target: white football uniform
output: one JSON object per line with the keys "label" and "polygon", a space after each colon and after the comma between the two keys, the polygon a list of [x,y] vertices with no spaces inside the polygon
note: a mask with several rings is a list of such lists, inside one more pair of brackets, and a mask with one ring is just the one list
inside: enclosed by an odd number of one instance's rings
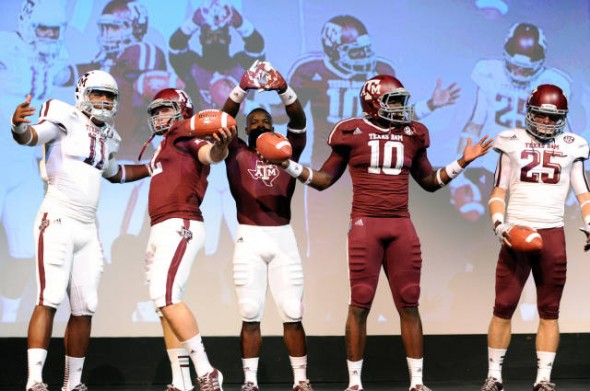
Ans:
{"label": "white football uniform", "polygon": [[[587,141],[581,136],[567,132],[556,137],[553,141],[545,143],[540,142],[523,129],[512,129],[501,132],[495,140],[494,149],[502,154],[496,171],[495,186],[509,190],[509,201],[506,213],[506,222],[527,225],[537,229],[560,227],[564,226],[564,207],[570,184],[576,195],[588,191],[588,187],[584,178],[582,161],[588,159],[589,149]],[[576,164],[581,166],[574,170]]]}
{"label": "white football uniform", "polygon": [[37,279],[39,291],[37,304],[58,307],[67,291],[69,296],[72,313],[76,315],[92,315],[96,308],[98,283],[103,267],[103,255],[97,232],[96,215],[102,177],[111,177],[117,173],[118,165],[114,157],[121,139],[115,129],[107,125],[100,127],[93,124],[87,116],[75,107],[57,100],[48,100],[41,108],[40,122],[32,126],[38,134],[38,145],[44,144],[48,186],[46,194],[38,213],[35,234],[37,253]]}
{"label": "white football uniform", "polygon": [[233,276],[237,294],[239,311],[243,320],[249,322],[259,322],[263,316],[267,287],[269,286],[281,319],[285,322],[296,322],[302,320],[303,310],[304,274],[297,244],[291,225],[277,226],[258,226],[239,224],[233,259]]}
{"label": "white football uniform", "polygon": [[[482,133],[494,137],[503,130],[515,128],[525,128],[526,102],[532,90],[537,86],[543,84],[552,84],[560,87],[569,100],[571,89],[571,80],[568,75],[555,68],[544,68],[539,75],[528,83],[517,85],[512,82],[505,69],[505,60],[486,59],[478,62],[473,69],[471,77],[478,88],[477,103],[471,120],[476,124],[483,125]],[[488,154],[473,162],[470,167],[483,167],[490,172],[494,172],[496,161],[494,154]]]}

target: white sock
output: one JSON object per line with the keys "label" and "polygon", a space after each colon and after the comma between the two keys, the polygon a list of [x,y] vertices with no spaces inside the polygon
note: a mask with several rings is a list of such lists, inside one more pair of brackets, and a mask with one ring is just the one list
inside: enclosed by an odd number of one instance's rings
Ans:
{"label": "white sock", "polygon": [[306,369],[307,367],[307,355],[299,357],[295,357],[289,356],[290,362],[293,370],[294,382],[294,386],[299,384],[299,382],[303,381],[307,381]]}
{"label": "white sock", "polygon": [[81,377],[83,369],[85,358],[71,357],[65,355],[65,368],[64,381],[62,391],[70,391],[81,383]]}
{"label": "white sock", "polygon": [[503,382],[502,377],[502,369],[503,363],[507,350],[508,349],[496,349],[488,347],[488,377],[496,378],[499,382]]}
{"label": "white sock", "polygon": [[349,388],[355,385],[358,385],[358,389],[362,389],[361,375],[363,363],[362,359],[358,361],[353,361],[347,360],[347,364],[349,375]]}
{"label": "white sock", "polygon": [[536,385],[542,381],[550,382],[552,368],[556,356],[556,352],[537,351],[537,375],[535,383]]}
{"label": "white sock", "polygon": [[417,359],[406,357],[409,372],[410,380],[410,389],[420,384],[423,384],[423,358]]}
{"label": "white sock", "polygon": [[259,359],[259,357],[254,357],[252,358],[242,358],[242,365],[244,373],[245,383],[250,382],[254,383],[254,385],[258,386],[257,379],[257,374]]}
{"label": "white sock", "polygon": [[2,309],[0,322],[5,323],[12,323],[16,322],[17,318],[18,311],[22,300],[21,298],[10,298],[0,295],[0,300],[1,304],[0,306]]}
{"label": "white sock", "polygon": [[181,343],[181,344],[189,353],[189,355],[195,367],[196,372],[198,377],[201,377],[213,370],[213,368],[210,363],[203,343],[199,333],[190,339]]}
{"label": "white sock", "polygon": [[167,351],[171,366],[172,376],[172,385],[176,388],[182,390],[192,390],[193,386],[190,373],[190,357],[185,349],[179,348],[174,349],[168,349]]}
{"label": "white sock", "polygon": [[27,349],[28,365],[28,377],[26,387],[27,389],[32,387],[33,384],[38,383],[43,383],[42,377],[42,373],[44,365],[47,355],[47,350],[37,348]]}

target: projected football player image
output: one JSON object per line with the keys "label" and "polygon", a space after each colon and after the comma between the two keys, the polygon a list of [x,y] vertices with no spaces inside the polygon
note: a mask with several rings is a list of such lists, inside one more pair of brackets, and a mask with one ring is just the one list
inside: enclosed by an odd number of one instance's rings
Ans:
{"label": "projected football player image", "polygon": [[[290,85],[296,90],[304,107],[309,104],[313,122],[313,137],[308,146],[312,148],[311,155],[312,166],[320,166],[331,150],[327,142],[328,132],[334,125],[345,118],[363,115],[358,93],[367,79],[379,74],[396,75],[392,63],[377,55],[373,48],[371,37],[364,23],[352,15],[340,15],[331,18],[323,26],[320,35],[323,51],[304,55],[294,63],[288,77]],[[340,261],[346,258],[344,238],[348,220],[345,213],[334,213],[348,209],[350,201],[352,188],[349,175],[345,175],[331,191],[323,194],[306,191],[306,202],[310,247],[306,252],[314,261],[309,263],[315,267],[322,267],[324,271],[337,268],[336,264],[326,267],[326,262]],[[440,107],[454,104],[461,90],[453,84],[443,88],[440,80],[437,80],[431,98],[420,100],[414,105],[415,115],[421,119]],[[340,229],[326,229],[325,222],[328,215],[331,220],[335,218],[333,226]],[[318,274],[311,272],[311,278]],[[331,316],[326,314],[316,316]]]}
{"label": "projected football player image", "polygon": [[[538,26],[528,23],[517,23],[511,27],[506,37],[503,48],[503,59],[485,59],[478,61],[472,71],[471,78],[477,87],[476,98],[471,116],[463,129],[463,133],[458,145],[458,153],[464,146],[467,139],[477,139],[483,130],[493,138],[503,130],[515,128],[524,128],[526,112],[526,104],[529,93],[535,87],[542,84],[552,84],[560,87],[566,96],[570,97],[571,81],[568,75],[558,69],[549,67],[545,63],[547,52],[547,42],[543,30]],[[493,186],[493,175],[496,164],[495,156],[490,154],[468,169],[464,175],[451,185],[451,201],[462,217],[471,222],[479,221],[485,210],[482,198],[489,194]]]}
{"label": "projected football player image", "polygon": [[[304,285],[303,268],[294,232],[291,223],[291,203],[297,181],[275,165],[260,157],[257,150],[257,141],[260,136],[274,131],[272,115],[261,107],[249,112],[246,118],[245,131],[247,142],[237,137],[229,146],[229,154],[226,160],[227,176],[237,208],[238,227],[233,258],[233,275],[242,325],[240,334],[242,366],[244,370],[244,381],[241,391],[259,391],[257,374],[262,341],[260,323],[263,317],[266,297],[269,287],[283,325],[284,341],[293,372],[293,391],[313,391],[307,376],[307,355],[306,336],[302,322]],[[223,110],[233,116],[237,115],[249,89],[276,90],[284,105],[289,120],[286,139],[291,144],[293,161],[298,161],[306,144],[306,117],[295,92],[287,84],[282,75],[266,62],[256,62],[244,75],[225,103]]]}
{"label": "projected football player image", "polygon": [[96,216],[102,177],[114,183],[137,180],[148,174],[146,166],[133,167],[118,164],[115,158],[121,139],[112,124],[119,108],[119,91],[115,79],[108,73],[101,71],[91,71],[82,76],[76,84],[75,95],[76,107],[55,99],[48,99],[41,108],[39,122],[31,126],[28,118],[34,114],[35,108],[30,106],[32,97],[28,95],[26,101],[17,106],[12,117],[12,134],[17,143],[31,147],[43,145],[45,149],[45,162],[48,184],[46,194],[38,212],[35,225],[37,296],[28,331],[28,375],[26,390],[46,391],[42,373],[52,332],[56,310],[67,294],[70,306],[70,316],[64,336],[66,360],[63,391],[85,390],[81,376],[90,337],[91,321],[98,304],[98,286],[104,263],[102,248],[98,238]]}
{"label": "projected football player image", "polygon": [[[196,106],[202,109],[221,108],[230,92],[238,83],[244,72],[255,60],[264,58],[264,39],[251,22],[227,0],[204,0],[194,12],[172,35],[169,40],[169,56],[171,65],[186,85],[186,91],[195,101]],[[209,185],[207,196],[201,206],[206,217],[205,222],[207,234],[204,251],[206,255],[213,255],[217,252],[224,229],[228,231],[231,241],[235,238],[237,228],[236,209],[222,162],[209,174]],[[227,270],[222,267],[217,267],[222,299],[225,304],[230,304],[232,300],[231,283],[227,281]],[[242,40],[241,50],[230,54],[230,45],[236,36]],[[246,99],[241,110],[248,112],[255,107],[251,99]],[[198,35],[200,48],[191,46],[191,39],[194,35]]]}
{"label": "projected football player image", "polygon": [[493,141],[485,136],[475,144],[467,143],[460,158],[440,169],[433,169],[427,156],[427,150],[430,145],[428,129],[421,123],[413,120],[413,109],[408,103],[410,95],[399,80],[389,75],[378,75],[365,82],[360,91],[359,98],[365,116],[341,120],[331,132],[327,141],[333,151],[318,171],[289,160],[280,163],[285,171],[305,184],[318,190],[324,190],[340,179],[348,166],[354,188],[348,235],[348,262],[350,293],[345,339],[349,380],[348,390],[362,390],[361,374],[367,335],[366,323],[375,295],[381,268],[385,273],[401,324],[401,335],[410,375],[410,391],[430,391],[423,383],[423,336],[421,320],[418,308],[422,260],[420,242],[410,217],[408,192],[410,175],[425,190],[431,192],[437,191],[462,172],[467,165],[488,152]]}
{"label": "projected football player image", "polygon": [[210,171],[210,165],[221,162],[228,154],[228,145],[236,135],[236,126],[219,128],[212,136],[213,142],[196,137],[194,125],[198,114],[192,115],[192,103],[184,90],[166,89],[156,94],[148,109],[151,130],[156,134],[161,135],[162,139],[149,163],[151,178],[149,189],[149,210],[151,229],[145,256],[146,277],[149,287],[150,298],[160,313],[165,342],[171,364],[173,379],[167,390],[192,390],[193,386],[187,366],[189,356],[197,375],[196,382],[201,390],[222,391],[223,376],[221,372],[211,366],[201,336],[196,318],[183,299],[192,266],[198,253],[204,245],[206,232],[200,207],[207,188],[207,177]]}
{"label": "projected football player image", "polygon": [[[0,43],[2,47],[0,54],[0,120],[5,124],[9,123],[14,108],[30,93],[33,107],[38,107],[49,95],[55,85],[63,84],[68,73],[66,68],[68,56],[63,44],[66,27],[66,13],[62,2],[58,0],[27,0],[22,2],[18,16],[18,31],[0,31]],[[24,198],[32,204],[40,204],[44,190],[37,162],[42,156],[41,148],[24,148],[17,145],[12,141],[10,135],[4,132],[0,140],[0,179],[3,184],[0,194],[0,213],[7,251],[0,255],[0,322],[12,322],[24,320],[19,318],[22,296],[33,269],[34,247],[30,231],[36,215],[36,209],[18,207]],[[2,280],[10,277],[10,281]]]}
{"label": "projected football player image", "polygon": [[[135,163],[143,144],[151,135],[145,120],[145,109],[157,91],[167,87],[183,87],[175,75],[167,70],[166,57],[164,50],[146,39],[148,29],[149,17],[147,10],[139,1],[129,0],[110,0],[104,7],[97,21],[99,32],[98,38],[99,47],[98,52],[91,62],[71,67],[74,74],[84,73],[89,70],[98,69],[111,73],[118,83],[121,93],[121,106],[124,107],[117,119],[123,141],[117,156],[119,160],[130,164]],[[99,222],[99,230],[107,261],[112,262],[115,257],[123,258],[123,255],[111,253],[113,243],[119,237],[124,238],[129,235],[138,235],[147,219],[148,179],[127,186],[113,187],[104,190],[98,214]],[[149,158],[155,149],[150,143],[144,155]]]}
{"label": "projected football player image", "polygon": [[[494,148],[499,154],[492,193],[489,199],[489,210],[494,231],[502,245],[497,260],[494,309],[488,332],[488,374],[481,391],[499,391],[504,389],[502,373],[503,362],[511,339],[511,320],[528,277],[532,273],[537,295],[537,308],[540,320],[536,336],[537,375],[533,386],[533,391],[552,391],[556,389],[551,380],[551,374],[560,338],[558,321],[562,294],[566,280],[567,261],[564,228],[564,207],[570,186],[580,205],[584,225],[581,229],[586,235],[584,251],[590,250],[590,194],[584,171],[584,161],[588,159],[589,149],[587,141],[581,136],[565,131],[568,108],[568,100],[562,89],[552,84],[543,84],[533,89],[527,100],[524,127],[501,131],[494,143]],[[527,247],[519,251],[515,248],[517,227],[522,225],[536,229],[542,241],[542,249],[530,252]]]}

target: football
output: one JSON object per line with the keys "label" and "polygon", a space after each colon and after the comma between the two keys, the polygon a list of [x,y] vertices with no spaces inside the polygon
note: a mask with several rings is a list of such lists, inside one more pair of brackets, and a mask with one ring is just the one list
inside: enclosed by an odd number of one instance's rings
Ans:
{"label": "football", "polygon": [[224,127],[236,126],[236,120],[230,115],[220,110],[208,109],[199,112],[191,117],[191,129],[194,130],[196,136],[203,137],[212,135],[221,128]]}
{"label": "football", "polygon": [[512,247],[512,249],[518,252],[531,252],[540,251],[543,246],[543,242],[541,237],[539,233],[534,229],[530,227],[522,225],[514,225],[508,232],[508,240]]}
{"label": "football", "polygon": [[264,132],[256,139],[256,148],[259,154],[265,159],[272,162],[282,161],[291,157],[292,153],[292,146],[285,136],[281,134],[273,132]]}

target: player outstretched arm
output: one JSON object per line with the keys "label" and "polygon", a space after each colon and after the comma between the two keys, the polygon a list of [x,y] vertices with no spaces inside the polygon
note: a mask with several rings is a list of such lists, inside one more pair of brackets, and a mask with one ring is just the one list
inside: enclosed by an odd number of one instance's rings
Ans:
{"label": "player outstretched arm", "polygon": [[213,134],[215,141],[213,144],[209,144],[199,149],[198,156],[199,161],[203,164],[214,164],[220,162],[226,158],[229,152],[228,147],[231,142],[236,135],[236,129],[235,125],[230,127],[223,127]]}
{"label": "player outstretched arm", "polygon": [[440,168],[435,171],[428,160],[425,151],[418,157],[416,162],[412,167],[411,172],[412,176],[421,187],[428,191],[433,192],[443,187],[462,172],[472,161],[488,153],[494,141],[486,135],[479,140],[474,146],[469,138],[461,157],[449,164],[444,168]]}
{"label": "player outstretched arm", "polygon": [[29,125],[31,122],[27,117],[33,116],[35,114],[36,108],[29,106],[33,97],[29,94],[24,102],[18,105],[15,110],[12,117],[11,129],[13,138],[18,144],[23,145],[33,146],[37,145],[38,135],[34,128]]}
{"label": "player outstretched arm", "polygon": [[142,164],[138,165],[118,165],[118,169],[115,175],[106,178],[109,182],[114,183],[126,183],[136,181],[144,178],[150,175],[148,164]]}
{"label": "player outstretched arm", "polygon": [[416,103],[415,108],[415,114],[417,119],[421,119],[427,116],[432,112],[442,107],[455,104],[456,100],[460,97],[461,88],[457,86],[455,81],[444,88],[442,86],[442,80],[438,78],[431,97],[427,101],[422,100]]}
{"label": "player outstretched arm", "polygon": [[315,170],[310,167],[301,164],[297,162],[287,159],[277,164],[284,168],[287,173],[293,177],[298,179],[302,183],[320,191],[328,188],[338,180],[342,175],[345,172],[348,161],[347,157],[335,150],[333,150],[331,154],[325,162],[320,170]]}

